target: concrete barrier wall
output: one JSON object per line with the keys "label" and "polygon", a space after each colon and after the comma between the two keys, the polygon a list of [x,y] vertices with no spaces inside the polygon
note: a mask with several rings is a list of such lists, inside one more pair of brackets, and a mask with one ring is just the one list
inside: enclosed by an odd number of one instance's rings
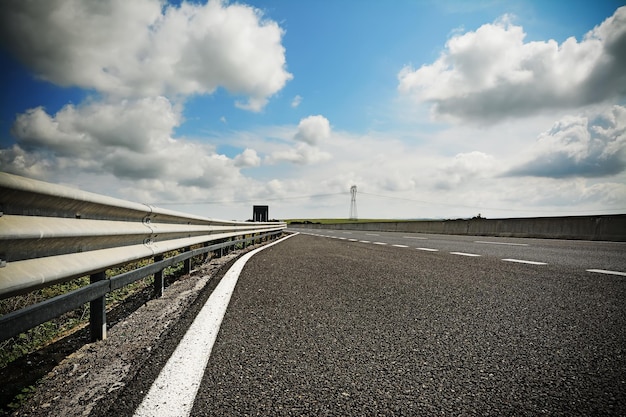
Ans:
{"label": "concrete barrier wall", "polygon": [[499,219],[486,219],[427,221],[410,221],[359,223],[317,224],[292,224],[288,227],[320,228],[344,230],[383,231],[446,234],[485,236],[520,237],[617,241],[626,241],[626,214],[624,215],[587,216],[553,217]]}

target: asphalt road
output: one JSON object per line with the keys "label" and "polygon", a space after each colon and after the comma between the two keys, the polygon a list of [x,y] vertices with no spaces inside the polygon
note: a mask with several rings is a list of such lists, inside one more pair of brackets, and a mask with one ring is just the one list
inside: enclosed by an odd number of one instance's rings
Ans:
{"label": "asphalt road", "polygon": [[[624,272],[624,244],[592,243],[577,242],[414,235],[357,235],[338,232],[343,239],[300,234],[252,256],[240,275],[211,354],[190,415],[346,415],[626,415],[626,276],[586,271],[593,268]],[[146,380],[127,386],[126,398],[140,398],[151,382]],[[153,369],[144,375],[158,374]],[[519,259],[542,264],[523,263]]]}
{"label": "asphalt road", "polygon": [[626,242],[615,242],[549,239],[507,238],[497,237],[410,233],[355,231],[312,229],[295,229],[291,231],[319,236],[323,236],[343,240],[370,243],[380,243],[418,248],[425,251],[458,252],[502,259],[511,259],[523,261],[544,263],[564,267],[574,267],[584,269],[595,269],[626,273]]}

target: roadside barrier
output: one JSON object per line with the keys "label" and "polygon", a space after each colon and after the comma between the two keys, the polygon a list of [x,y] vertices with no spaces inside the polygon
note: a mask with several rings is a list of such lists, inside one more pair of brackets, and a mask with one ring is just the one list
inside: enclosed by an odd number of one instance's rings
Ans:
{"label": "roadside barrier", "polygon": [[[287,226],[282,222],[243,222],[219,220],[187,214],[109,197],[0,172],[0,300],[88,275],[91,283],[79,289],[0,317],[0,341],[5,340],[89,302],[91,339],[95,341],[106,338],[106,321],[105,298],[106,294],[145,277],[154,275],[154,289],[157,297],[163,294],[163,269],[182,262],[186,273],[191,272],[191,258],[214,252],[220,255],[232,248],[279,236]],[[149,265],[107,278],[106,270],[145,259],[154,259]],[[177,255],[165,258],[163,254],[183,250]]]}
{"label": "roadside barrier", "polygon": [[523,218],[493,219],[476,218],[472,219],[437,220],[416,220],[377,222],[359,222],[327,224],[305,223],[288,225],[293,229],[302,228],[317,229],[356,230],[365,231],[442,234],[531,238],[595,240],[612,241],[622,242],[626,241],[626,214],[609,215],[553,217]]}

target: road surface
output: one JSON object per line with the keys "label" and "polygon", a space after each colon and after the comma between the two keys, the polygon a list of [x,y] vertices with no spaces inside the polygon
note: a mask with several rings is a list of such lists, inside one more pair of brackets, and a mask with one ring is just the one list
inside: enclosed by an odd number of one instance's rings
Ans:
{"label": "road surface", "polygon": [[[186,415],[355,415],[626,415],[626,282],[625,247],[624,243],[585,242],[455,236],[329,231],[316,230],[294,236],[251,257],[241,271],[209,358],[201,376]],[[133,415],[191,323],[181,323],[150,361],[152,366],[127,385],[116,407],[107,414]],[[161,382],[163,390],[174,390],[173,383]],[[192,374],[188,366],[177,371]]]}

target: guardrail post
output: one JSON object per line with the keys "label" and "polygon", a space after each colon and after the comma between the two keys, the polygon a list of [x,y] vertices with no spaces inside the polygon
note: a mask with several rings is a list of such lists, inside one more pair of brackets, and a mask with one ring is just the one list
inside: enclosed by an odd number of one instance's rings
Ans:
{"label": "guardrail post", "polygon": [[[209,260],[210,260],[211,255],[209,254],[212,252],[205,252],[203,256],[202,263],[206,262]],[[210,244],[209,242],[205,242],[203,246],[205,248],[209,246],[210,246]]]}
{"label": "guardrail post", "polygon": [[[190,274],[191,272],[191,268],[192,258],[187,258],[189,259],[184,260],[184,274]],[[191,251],[191,247],[186,247],[185,250],[185,252],[187,252]]]}
{"label": "guardrail post", "polygon": [[[90,333],[91,341],[94,342],[106,339],[106,297],[102,296],[90,302]],[[90,275],[90,283],[101,281],[106,279],[105,271],[103,271]]]}
{"label": "guardrail post", "polygon": [[[164,290],[164,286],[163,269],[160,270],[154,274],[154,295],[157,297],[162,297]],[[163,260],[163,255],[156,255],[154,258],[154,263],[159,262]]]}

